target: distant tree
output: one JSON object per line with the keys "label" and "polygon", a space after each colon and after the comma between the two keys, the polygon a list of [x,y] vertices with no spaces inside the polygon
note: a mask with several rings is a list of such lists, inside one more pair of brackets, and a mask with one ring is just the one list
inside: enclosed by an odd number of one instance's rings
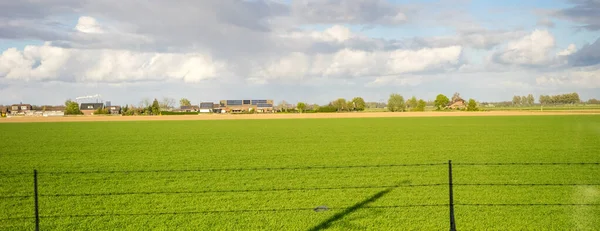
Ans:
{"label": "distant tree", "polygon": [[513,98],[512,102],[514,106],[519,106],[521,103],[521,97],[519,96],[513,96]]}
{"label": "distant tree", "polygon": [[549,104],[574,104],[581,103],[581,100],[578,94],[579,93],[569,93],[571,94],[551,95],[540,95],[539,99],[540,103],[544,105]]}
{"label": "distant tree", "polygon": [[414,96],[410,98],[407,102],[407,107],[408,107],[410,111],[416,111],[416,109],[418,102],[417,98]]}
{"label": "distant tree", "polygon": [[436,110],[442,110],[445,106],[446,108],[447,104],[451,101],[445,95],[441,94],[438,94],[434,102],[434,106],[436,107]]}
{"label": "distant tree", "polygon": [[600,104],[600,100],[593,98],[590,99],[585,103],[590,104]]}
{"label": "distant tree", "polygon": [[133,110],[130,110],[129,105],[126,105],[122,107],[121,112],[122,115],[131,115],[133,114]]}
{"label": "distant tree", "polygon": [[355,110],[354,103],[353,101],[347,101],[346,105],[348,105],[345,108],[345,110],[349,111],[353,111]]}
{"label": "distant tree", "polygon": [[312,107],[312,110],[316,112],[319,111],[320,107],[318,104],[314,104],[310,107]]}
{"label": "distant tree", "polygon": [[181,98],[179,102],[180,102],[180,106],[191,106],[191,102],[186,98]]}
{"label": "distant tree", "polygon": [[466,110],[469,111],[478,111],[477,102],[473,99],[469,99],[468,104]]}
{"label": "distant tree", "polygon": [[569,103],[576,104],[581,102],[579,95],[577,94],[579,93],[571,93],[571,97],[570,98],[571,102]]}
{"label": "distant tree", "polygon": [[296,107],[299,111],[301,113],[305,111],[307,106],[306,104],[302,102],[298,102],[298,103]]}
{"label": "distant tree", "polygon": [[460,93],[457,92],[456,91],[452,97],[452,101],[450,102],[454,103],[458,101],[463,100],[460,96]]}
{"label": "distant tree", "polygon": [[365,107],[366,109],[366,104],[363,98],[361,97],[356,97],[352,99],[352,101],[354,104],[354,109],[358,111],[364,111]]}
{"label": "distant tree", "polygon": [[160,104],[160,108],[163,109],[170,109],[174,107],[175,105],[176,100],[172,98],[166,97],[165,97],[161,100]]}
{"label": "distant tree", "polygon": [[150,109],[153,115],[159,115],[160,113],[160,105],[157,99],[154,99],[154,100]]}
{"label": "distant tree", "polygon": [[339,98],[330,104],[336,108],[338,112],[343,110],[347,108],[348,105],[347,104],[346,100],[342,98]]}
{"label": "distant tree", "polygon": [[402,96],[399,94],[391,94],[388,100],[388,104],[387,106],[389,111],[394,112],[401,112],[405,110],[405,102],[403,96]]}
{"label": "distant tree", "polygon": [[535,101],[535,99],[533,95],[532,94],[528,94],[527,99],[528,105],[534,105]]}
{"label": "distant tree", "polygon": [[284,100],[283,100],[279,103],[278,107],[281,112],[287,112],[288,110],[288,102]]}
{"label": "distant tree", "polygon": [[140,103],[139,107],[142,108],[147,108],[151,106],[150,102],[151,104],[151,102],[149,98],[143,98],[141,102]]}
{"label": "distant tree", "polygon": [[65,102],[65,106],[66,106],[64,114],[67,115],[77,115],[84,114],[80,111],[79,107],[79,105],[77,102],[71,101],[70,99]]}
{"label": "distant tree", "polygon": [[427,102],[422,99],[420,99],[419,101],[418,99],[417,105],[418,106],[416,106],[414,111],[425,111],[426,103]]}
{"label": "distant tree", "polygon": [[547,95],[541,95],[540,94],[539,99],[540,104],[544,105],[549,103],[549,96]]}

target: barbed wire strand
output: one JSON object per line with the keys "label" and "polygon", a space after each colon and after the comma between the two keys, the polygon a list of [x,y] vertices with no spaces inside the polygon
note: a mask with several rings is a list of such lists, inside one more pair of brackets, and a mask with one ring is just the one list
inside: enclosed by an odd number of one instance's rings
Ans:
{"label": "barbed wire strand", "polygon": [[[284,170],[300,170],[323,169],[335,169],[358,168],[371,168],[394,167],[407,167],[430,166],[434,166],[447,165],[447,163],[418,163],[416,164],[398,164],[376,165],[361,165],[339,166],[309,166],[287,167],[266,167],[244,168],[223,168],[201,169],[173,169],[151,170],[119,170],[99,171],[101,170],[93,171],[57,171],[39,172],[45,174],[77,174],[122,173],[147,173],[170,172],[206,172],[249,171],[261,171]],[[477,166],[491,166],[514,165],[600,165],[600,162],[593,162],[587,163],[583,162],[573,163],[562,163],[558,162],[544,163],[519,163],[515,162],[507,163],[459,163],[457,162],[452,165]],[[23,175],[30,175],[30,172],[0,172],[0,176]]]}
{"label": "barbed wire strand", "polygon": [[[106,196],[135,195],[169,194],[196,194],[219,193],[235,193],[258,192],[296,191],[309,191],[332,190],[370,189],[385,188],[416,187],[448,186],[448,183],[436,183],[434,184],[421,184],[399,185],[387,185],[365,186],[354,186],[332,187],[299,188],[279,188],[257,189],[243,189],[221,190],[184,191],[166,191],[144,192],[119,192],[97,193],[73,194],[48,194],[40,195],[40,197],[83,197]],[[523,187],[534,187],[553,186],[557,187],[566,186],[600,186],[600,183],[585,184],[575,183],[577,184],[565,183],[453,183],[454,186],[500,186]],[[0,199],[27,198],[34,197],[31,195],[16,195],[12,196],[0,196]]]}
{"label": "barbed wire strand", "polygon": [[[98,193],[76,194],[45,194],[39,196],[41,197],[84,197],[107,196],[136,195],[168,194],[194,194],[217,193],[235,193],[258,192],[267,192],[290,191],[309,191],[332,190],[341,190],[364,189],[394,188],[409,187],[423,187],[444,186],[448,183],[438,183],[436,184],[420,184],[398,185],[386,185],[364,186],[354,186],[332,187],[299,188],[278,188],[256,189],[243,189],[221,190],[184,191],[167,191],[145,192],[116,192]],[[34,197],[32,196],[22,196],[12,196],[0,197],[0,199],[7,198],[21,198]]]}
{"label": "barbed wire strand", "polygon": [[586,163],[582,162],[576,163],[561,163],[557,162],[541,163],[519,163],[515,162],[507,163],[454,163],[454,162],[451,164],[455,165],[476,166],[492,166],[513,165],[600,165],[600,162],[596,162]]}
{"label": "barbed wire strand", "polygon": [[[303,211],[315,210],[317,208],[308,208],[290,208],[268,209],[255,209],[233,210],[216,210],[194,211],[172,212],[142,213],[118,213],[96,214],[83,214],[61,215],[52,215],[42,216],[39,218],[69,218],[92,217],[130,216],[143,216],[166,215],[178,215],[201,214],[235,213],[269,212]],[[600,206],[600,204],[578,204],[556,203],[521,204],[482,204],[456,203],[453,205],[464,206]],[[412,204],[408,205],[373,206],[362,207],[359,209],[388,209],[399,208],[422,207],[445,207],[449,204]],[[14,220],[33,219],[36,217],[15,217],[11,218],[6,218],[0,219],[0,221],[9,220]],[[343,210],[351,207],[333,207],[331,208],[327,208],[327,210]]]}
{"label": "barbed wire strand", "polygon": [[[303,211],[315,210],[318,208],[312,208],[305,207],[301,208],[285,208],[263,209],[253,209],[231,210],[215,210],[193,211],[171,212],[142,213],[118,213],[96,214],[84,214],[62,215],[52,215],[40,216],[40,218],[66,218],[89,217],[99,217],[122,216],[142,216],[165,215],[178,215],[201,214],[235,213],[269,212]],[[407,205],[400,205],[378,206],[368,206],[362,207],[359,209],[388,209],[399,208],[422,207],[444,207],[449,205],[447,204],[411,204]],[[0,219],[1,220],[34,219],[36,217],[14,217],[16,218]],[[344,210],[351,207],[330,207],[326,210]]]}
{"label": "barbed wire strand", "polygon": [[471,203],[454,203],[454,205],[467,206],[600,206],[600,204],[585,204],[565,203],[535,203],[537,204],[531,203],[527,203],[507,204],[503,203],[495,204],[491,204]]}
{"label": "barbed wire strand", "polygon": [[600,186],[600,183],[582,183],[584,184],[576,183],[453,183],[454,186],[514,186],[518,187],[523,186],[527,187],[531,186],[535,187],[536,186]]}
{"label": "barbed wire strand", "polygon": [[12,196],[0,196],[0,199],[7,199],[22,198],[31,198],[35,196],[32,195],[16,195]]}
{"label": "barbed wire strand", "polygon": [[359,165],[337,166],[310,166],[288,167],[265,167],[243,168],[222,168],[200,169],[181,169],[167,170],[169,169],[161,170],[125,170],[103,171],[81,171],[45,172],[41,173],[48,174],[73,174],[116,173],[148,173],[171,172],[213,172],[246,171],[268,171],[291,170],[305,170],[328,169],[342,169],[365,168],[376,168],[399,167],[411,167],[434,166],[447,165],[447,163],[430,163],[426,164],[398,164],[376,165]]}

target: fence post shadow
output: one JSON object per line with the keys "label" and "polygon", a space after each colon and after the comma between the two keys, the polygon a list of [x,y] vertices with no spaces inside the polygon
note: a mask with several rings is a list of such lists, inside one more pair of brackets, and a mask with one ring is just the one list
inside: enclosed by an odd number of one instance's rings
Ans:
{"label": "fence post shadow", "polygon": [[315,231],[324,229],[328,228],[331,224],[337,221],[354,212],[362,207],[379,199],[388,193],[395,188],[389,188],[375,194],[364,200],[359,202],[348,208],[342,211],[335,214],[328,219],[313,227],[308,230],[312,231]]}

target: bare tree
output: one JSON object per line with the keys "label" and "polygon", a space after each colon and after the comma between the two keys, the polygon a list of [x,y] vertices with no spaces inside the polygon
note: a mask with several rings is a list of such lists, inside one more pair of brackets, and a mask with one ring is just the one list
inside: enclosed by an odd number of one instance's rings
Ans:
{"label": "bare tree", "polygon": [[140,103],[139,102],[139,107],[142,108],[148,108],[151,104],[151,102],[149,98],[145,97],[145,99],[144,97]]}
{"label": "bare tree", "polygon": [[288,105],[287,101],[283,100],[279,103],[278,107],[280,111],[286,111],[286,113],[288,109]]}
{"label": "bare tree", "polygon": [[454,103],[461,100],[464,101],[460,96],[460,93],[456,92],[455,91],[454,95],[453,95],[451,100],[453,100],[450,102]]}
{"label": "bare tree", "polygon": [[161,109],[170,109],[174,107],[176,100],[174,98],[164,97],[159,104]]}

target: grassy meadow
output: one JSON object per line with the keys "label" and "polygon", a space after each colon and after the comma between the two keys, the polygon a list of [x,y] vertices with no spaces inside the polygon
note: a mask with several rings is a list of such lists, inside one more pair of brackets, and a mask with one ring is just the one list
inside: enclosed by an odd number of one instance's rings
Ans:
{"label": "grassy meadow", "polygon": [[[555,116],[457,117],[255,120],[26,123],[0,123],[0,224],[0,230],[34,230],[33,168],[38,170],[41,229],[46,230],[289,230],[327,229],[332,230],[374,229],[379,230],[448,230],[448,159],[453,161],[456,224],[459,230],[570,230],[593,230],[600,226],[600,206],[564,206],[539,204],[600,204],[600,165],[467,165],[463,163],[600,162],[600,116],[592,115]],[[478,206],[474,204],[536,204],[536,206]],[[581,184],[523,186],[517,184]],[[470,185],[466,184],[505,184],[513,185]],[[314,211],[320,205],[329,209]],[[433,165],[412,166],[423,162]]]}

